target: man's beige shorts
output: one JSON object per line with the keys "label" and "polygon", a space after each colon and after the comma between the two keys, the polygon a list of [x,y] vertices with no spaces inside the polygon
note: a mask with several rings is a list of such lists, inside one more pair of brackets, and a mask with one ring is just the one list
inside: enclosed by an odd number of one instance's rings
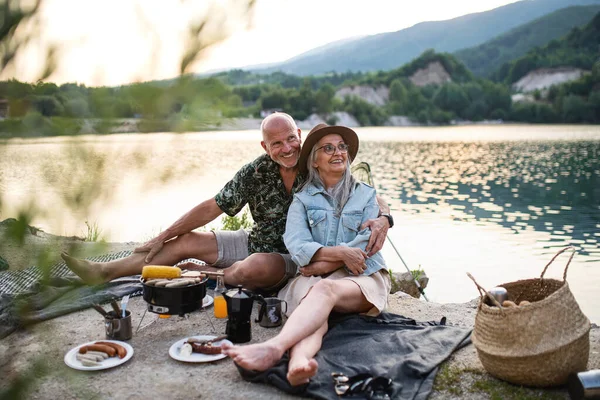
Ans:
{"label": "man's beige shorts", "polygon": [[[218,268],[225,268],[230,266],[235,262],[243,260],[248,257],[248,234],[243,228],[236,231],[213,231],[217,242],[218,254],[217,260],[212,265]],[[288,280],[296,276],[297,272],[297,266],[292,260],[290,254],[277,253],[285,260],[285,273],[283,278],[278,284],[266,290],[277,290],[285,286]]]}

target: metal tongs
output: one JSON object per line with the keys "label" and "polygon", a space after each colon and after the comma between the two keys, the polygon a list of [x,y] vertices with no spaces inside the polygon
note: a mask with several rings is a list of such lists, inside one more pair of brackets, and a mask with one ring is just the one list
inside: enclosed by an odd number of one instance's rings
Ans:
{"label": "metal tongs", "polygon": [[362,373],[349,377],[343,373],[335,372],[331,374],[333,380],[335,392],[339,397],[348,397],[359,396],[371,400],[390,400],[393,391],[392,384],[392,379],[382,376],[374,376],[368,373]]}

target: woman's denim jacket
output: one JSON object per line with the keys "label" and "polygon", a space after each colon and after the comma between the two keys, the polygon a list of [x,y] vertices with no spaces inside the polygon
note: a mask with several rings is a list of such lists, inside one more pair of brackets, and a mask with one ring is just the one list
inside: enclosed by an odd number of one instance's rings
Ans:
{"label": "woman's denim jacket", "polygon": [[[356,183],[352,194],[342,210],[341,217],[335,215],[335,209],[332,197],[321,187],[308,183],[304,189],[295,195],[288,212],[284,242],[294,261],[300,267],[308,265],[316,252],[322,247],[342,246],[357,247],[365,250],[371,234],[370,229],[360,230],[361,225],[368,220],[378,217],[379,209],[373,188],[363,183]],[[366,260],[367,269],[362,275],[370,275],[386,267],[382,255],[378,252]]]}

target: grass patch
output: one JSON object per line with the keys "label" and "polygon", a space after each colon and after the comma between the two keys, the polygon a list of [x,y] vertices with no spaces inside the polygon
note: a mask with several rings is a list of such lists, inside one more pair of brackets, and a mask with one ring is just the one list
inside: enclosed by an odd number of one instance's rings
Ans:
{"label": "grass patch", "polygon": [[488,399],[495,400],[555,400],[568,398],[564,389],[549,389],[529,388],[515,385],[499,380],[480,370],[469,368],[463,369],[455,367],[449,367],[445,362],[439,370],[435,380],[433,389],[437,392],[448,393],[458,397],[467,394],[464,392],[485,394]]}
{"label": "grass patch", "polygon": [[564,394],[559,393],[546,390],[531,388],[527,388],[510,384],[505,382],[488,377],[484,375],[482,379],[474,382],[471,388],[471,392],[482,392],[488,395],[491,400],[534,400],[545,399],[552,400],[565,399]]}
{"label": "grass patch", "polygon": [[86,219],[85,223],[87,228],[87,232],[84,240],[87,242],[97,242],[100,238],[102,230],[98,226],[97,222],[89,223]]}
{"label": "grass patch", "polygon": [[239,214],[235,216],[227,216],[227,215],[222,218],[222,230],[226,230],[235,231],[243,228],[247,230],[251,228],[253,224],[253,222],[248,208],[245,208],[241,215]]}
{"label": "grass patch", "polygon": [[424,270],[422,268],[420,264],[419,265],[418,269],[410,271],[414,279],[418,281],[424,274]]}
{"label": "grass patch", "polygon": [[443,364],[438,373],[435,379],[433,390],[438,391],[446,391],[455,395],[461,395],[463,392],[460,386],[462,371],[458,368],[450,368],[447,364]]}

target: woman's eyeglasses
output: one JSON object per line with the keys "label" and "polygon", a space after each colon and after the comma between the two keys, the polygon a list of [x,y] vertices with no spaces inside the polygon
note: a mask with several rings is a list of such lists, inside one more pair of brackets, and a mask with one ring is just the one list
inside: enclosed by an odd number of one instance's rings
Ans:
{"label": "woman's eyeglasses", "polygon": [[[315,150],[315,152],[321,149],[328,155],[333,155],[335,152],[336,148],[337,147],[331,144],[327,144],[325,145],[320,147]],[[338,143],[337,148],[340,152],[341,153],[347,153],[348,151],[349,146],[345,143]]]}

